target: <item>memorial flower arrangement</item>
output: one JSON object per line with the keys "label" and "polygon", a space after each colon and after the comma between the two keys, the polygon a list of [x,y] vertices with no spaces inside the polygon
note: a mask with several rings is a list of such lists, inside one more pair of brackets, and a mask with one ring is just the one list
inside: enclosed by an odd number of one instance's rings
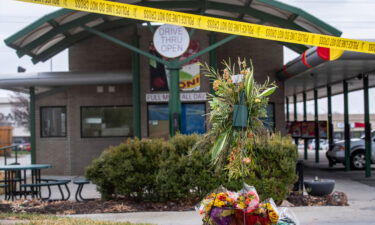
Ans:
{"label": "memorial flower arrangement", "polygon": [[[211,95],[209,101],[210,106],[209,121],[211,125],[211,129],[205,136],[202,142],[196,145],[197,150],[201,144],[211,144],[211,154],[212,164],[216,167],[216,172],[220,173],[225,170],[230,179],[242,180],[245,181],[246,176],[251,176],[251,172],[254,167],[256,158],[254,154],[253,148],[259,138],[265,138],[269,137],[269,132],[265,127],[263,118],[266,118],[266,108],[268,104],[268,97],[276,91],[276,85],[267,80],[262,84],[259,84],[254,81],[254,69],[250,60],[248,67],[246,60],[242,60],[238,59],[237,65],[230,62],[223,62],[225,67],[221,73],[210,67],[205,64],[206,75],[213,80],[213,85],[214,95]],[[284,210],[282,215],[271,198],[261,203],[255,188],[244,183],[243,187],[240,191],[236,192],[229,191],[222,187],[209,194],[198,204],[196,208],[203,217],[203,223],[206,225],[275,225],[282,221],[288,221],[291,223],[282,223],[287,224],[294,225],[296,220]]]}
{"label": "memorial flower arrangement", "polygon": [[196,210],[203,216],[204,225],[294,225],[299,223],[296,222],[295,216],[291,214],[286,208],[282,208],[278,209],[276,205],[272,199],[268,199],[260,203],[259,201],[259,197],[254,187],[244,184],[244,188],[238,192],[229,191],[223,187],[218,188],[208,195],[196,206]]}
{"label": "memorial flower arrangement", "polygon": [[[250,60],[249,64],[244,60],[238,59],[238,64],[233,64],[230,62],[223,62],[225,67],[221,73],[206,65],[203,66],[206,71],[206,76],[213,80],[213,86],[214,94],[209,97],[210,110],[209,117],[209,121],[212,127],[203,140],[203,142],[213,142],[211,150],[212,161],[218,171],[223,168],[227,169],[230,177],[237,178],[247,175],[253,164],[253,157],[252,146],[254,141],[254,137],[268,133],[263,123],[262,118],[266,118],[266,108],[268,104],[268,98],[276,89],[276,85],[267,79],[264,84],[259,84],[254,81],[254,69]],[[244,162],[247,167],[242,167]],[[239,123],[236,128],[235,123]]]}

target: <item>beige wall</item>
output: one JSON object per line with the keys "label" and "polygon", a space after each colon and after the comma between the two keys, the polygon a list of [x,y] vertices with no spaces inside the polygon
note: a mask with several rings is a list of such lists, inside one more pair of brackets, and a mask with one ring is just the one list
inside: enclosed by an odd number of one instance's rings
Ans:
{"label": "beige wall", "polygon": [[[105,147],[119,144],[125,138],[81,138],[80,129],[80,106],[125,105],[132,103],[131,85],[117,85],[115,94],[106,92],[101,94],[96,93],[96,86],[87,86],[71,87],[59,93],[50,96],[37,99],[37,163],[52,163],[53,169],[47,171],[51,174],[82,175],[85,168],[93,158],[98,157]],[[283,57],[282,46],[274,42],[257,39],[239,37],[217,49],[218,63],[229,57],[236,60],[238,56],[252,59],[255,67],[255,77],[258,82],[264,82],[268,75],[272,81],[276,81],[279,88],[270,101],[275,103],[276,119],[276,129],[284,131],[284,88],[283,83],[275,80],[275,72],[282,67]],[[93,37],[77,44],[70,48],[69,53],[70,70],[83,72],[118,71],[131,70],[131,51],[98,37]],[[39,106],[58,106],[64,104],[67,108],[67,130],[68,134],[66,138],[40,138]],[[149,68],[148,58],[141,56],[141,124],[142,136],[147,138],[147,105],[145,101],[145,94],[150,92]],[[130,44],[134,28],[130,27],[109,32],[109,34]],[[151,31],[142,27],[139,31],[141,49],[147,50],[152,37]],[[208,46],[208,32],[197,30],[191,40],[199,40],[202,49]],[[201,76],[201,92],[209,91],[209,83],[207,77]],[[208,53],[200,57],[202,62],[208,62]],[[218,41],[226,36],[218,34]]]}
{"label": "beige wall", "polygon": [[[97,93],[96,86],[80,86],[68,88],[64,91],[57,94],[41,98],[37,98],[36,103],[36,119],[37,141],[37,163],[47,163],[52,164],[53,168],[45,171],[50,174],[78,175],[82,175],[85,167],[107,147],[111,145],[116,145],[125,140],[125,138],[81,138],[81,106],[101,106],[124,105],[131,105],[131,85],[115,85],[116,93],[108,93],[108,86],[104,86],[104,93]],[[49,138],[40,136],[40,106],[66,106],[67,112],[67,137]]]}

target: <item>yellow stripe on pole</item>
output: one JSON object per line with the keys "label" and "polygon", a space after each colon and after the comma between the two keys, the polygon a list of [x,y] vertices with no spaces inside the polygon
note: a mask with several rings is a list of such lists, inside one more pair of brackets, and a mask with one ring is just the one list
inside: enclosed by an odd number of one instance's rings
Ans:
{"label": "yellow stripe on pole", "polygon": [[344,50],[375,54],[375,42],[363,41],[337,37],[287,29],[249,23],[198,15],[140,6],[122,3],[100,0],[16,0],[20,1],[54,6],[76,10],[133,19],[154,22],[164,23],[205,30],[251,37],[290,43],[324,47]]}

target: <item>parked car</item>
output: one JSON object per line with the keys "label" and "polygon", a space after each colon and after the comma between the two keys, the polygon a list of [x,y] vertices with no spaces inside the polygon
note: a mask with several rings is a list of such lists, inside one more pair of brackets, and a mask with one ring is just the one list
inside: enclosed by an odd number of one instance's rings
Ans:
{"label": "parked car", "polygon": [[[366,168],[365,167],[365,143],[364,136],[360,137],[362,138],[351,139],[350,144],[351,148],[350,149],[350,167],[353,169],[357,169],[357,170]],[[337,163],[343,163],[345,166],[345,141],[343,140],[341,141],[335,142],[335,144],[326,152],[326,156],[329,161],[329,163],[330,167],[331,167]],[[371,163],[375,163],[375,131],[372,131],[372,139],[371,137],[372,144],[371,159]]]}
{"label": "parked car", "polygon": [[31,150],[30,143],[28,143],[23,140],[15,140],[12,145],[16,146],[12,149],[14,150],[19,151],[29,151]]}
{"label": "parked car", "polygon": [[25,143],[24,146],[24,151],[26,151],[30,152],[31,150],[31,144],[29,143]]}

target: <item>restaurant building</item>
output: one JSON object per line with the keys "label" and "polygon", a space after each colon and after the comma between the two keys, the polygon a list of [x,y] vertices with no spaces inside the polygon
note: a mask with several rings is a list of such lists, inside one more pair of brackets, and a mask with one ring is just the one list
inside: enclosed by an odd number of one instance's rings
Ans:
{"label": "restaurant building", "polygon": [[[107,147],[118,144],[131,137],[148,138],[167,137],[178,131],[184,134],[198,133],[203,134],[209,128],[206,115],[209,111],[207,97],[211,90],[211,83],[198,63],[206,63],[219,70],[223,68],[221,61],[230,59],[236,62],[238,57],[252,60],[255,70],[255,81],[262,83],[269,79],[279,87],[271,97],[265,120],[270,129],[285,132],[285,77],[278,73],[283,67],[283,45],[288,47],[299,53],[303,53],[309,46],[291,44],[198,30],[188,29],[190,37],[190,45],[180,60],[189,60],[176,68],[163,62],[155,49],[152,41],[154,32],[157,27],[150,23],[104,15],[62,9],[43,17],[5,40],[8,46],[15,49],[18,56],[29,55],[34,63],[45,61],[69,47],[69,72],[22,74],[14,74],[0,77],[1,87],[30,93],[32,161],[38,163],[50,163],[53,167],[47,172],[57,175],[82,175],[85,167]],[[241,1],[237,0],[222,1],[136,1],[131,3],[157,8],[161,8],[235,20],[338,36],[341,32],[300,9],[279,2],[267,0]],[[170,97],[179,95],[181,103],[171,103]],[[179,82],[175,85],[175,78],[174,74],[179,74]]]}

